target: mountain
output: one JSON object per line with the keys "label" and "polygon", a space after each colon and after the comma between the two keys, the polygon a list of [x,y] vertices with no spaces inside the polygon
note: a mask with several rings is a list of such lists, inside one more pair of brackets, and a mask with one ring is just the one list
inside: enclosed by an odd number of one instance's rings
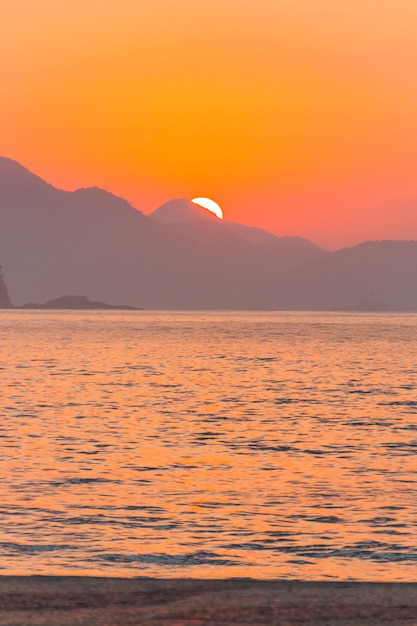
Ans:
{"label": "mountain", "polygon": [[219,223],[229,231],[245,241],[255,246],[270,249],[290,249],[295,252],[301,253],[303,249],[312,253],[321,251],[319,247],[313,243],[300,237],[278,237],[258,227],[253,227],[225,220],[220,220],[211,212],[195,204],[187,199],[181,198],[166,202],[150,214],[149,217],[159,222],[166,224],[176,224],[188,222],[203,222]]}
{"label": "mountain", "polygon": [[189,207],[198,214],[209,215],[209,219],[183,222],[163,223],[138,211],[122,199],[97,188],[67,192],[54,188],[17,163],[3,158],[0,162],[0,260],[6,272],[11,300],[19,307],[27,302],[46,302],[67,293],[82,293],[92,300],[116,304],[123,302],[132,306],[150,308],[255,308],[263,306],[262,294],[273,288],[277,268],[283,268],[292,263],[288,251],[276,255],[269,250],[260,250],[224,227],[220,220],[195,205]]}
{"label": "mountain", "polygon": [[191,221],[213,221],[218,219],[213,213],[195,204],[191,200],[181,198],[170,200],[159,207],[148,216],[152,219],[165,224],[186,222]]}
{"label": "mountain", "polygon": [[417,291],[414,284],[417,271],[417,242],[370,242],[335,252],[324,251],[305,239],[294,237],[277,237],[263,230],[219,219],[209,212],[187,200],[177,199],[166,203],[149,215],[145,215],[121,198],[101,189],[91,188],[68,192],[53,187],[14,161],[0,157],[0,260],[6,276],[10,299],[6,299],[0,285],[0,298],[19,307],[28,302],[47,302],[68,294],[84,294],[90,301],[153,309],[266,309],[361,310],[417,310]]}
{"label": "mountain", "polygon": [[15,305],[21,305],[28,301],[39,302],[48,301],[65,293],[83,293],[93,300],[116,304],[123,302],[140,305],[141,287],[145,287],[152,297],[152,267],[160,264],[158,249],[170,252],[172,245],[162,228],[129,205],[126,201],[100,189],[81,189],[74,192],[66,192],[52,187],[18,164],[7,159],[0,159],[0,258],[6,274],[11,298]]}
{"label": "mountain", "polygon": [[280,304],[295,310],[309,309],[314,310],[375,311],[417,311],[417,241],[383,241],[377,242],[369,241],[350,248],[332,252],[301,267],[293,268],[286,273],[285,278],[280,284]]}
{"label": "mountain", "polygon": [[[225,220],[220,220],[211,212],[198,206],[186,199],[175,199],[164,204],[149,215],[153,219],[164,224],[177,225],[172,227],[178,231],[188,231],[188,235],[200,238],[211,229],[216,228],[235,236],[252,246],[256,246],[258,255],[262,254],[259,249],[270,250],[271,263],[277,262],[277,267],[279,271],[300,265],[326,253],[312,242],[300,237],[278,237],[258,227],[253,227]],[[204,221],[204,228],[200,223]],[[199,226],[194,222],[200,222]]]}
{"label": "mountain", "polygon": [[299,237],[278,237],[258,227],[250,227],[246,225],[225,220],[225,224],[229,230],[250,243],[254,245],[271,249],[292,249],[299,252],[303,249],[308,250],[312,252],[316,252],[320,250],[318,246],[309,240]]}

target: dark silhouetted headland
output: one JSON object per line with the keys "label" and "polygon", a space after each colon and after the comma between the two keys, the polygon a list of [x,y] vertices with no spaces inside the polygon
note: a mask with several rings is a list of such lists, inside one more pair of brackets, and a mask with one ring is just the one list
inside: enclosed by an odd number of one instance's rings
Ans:
{"label": "dark silhouetted headland", "polygon": [[5,283],[2,271],[2,269],[0,266],[0,308],[13,308],[13,306],[10,300],[8,293],[7,287]]}

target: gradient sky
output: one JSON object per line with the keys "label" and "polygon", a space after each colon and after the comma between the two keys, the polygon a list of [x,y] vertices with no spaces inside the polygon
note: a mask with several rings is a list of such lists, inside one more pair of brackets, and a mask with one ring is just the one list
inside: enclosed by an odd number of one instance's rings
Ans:
{"label": "gradient sky", "polygon": [[367,239],[417,239],[417,0],[142,0],[0,0],[0,155],[15,159],[59,188],[72,189],[96,184],[126,198],[146,214],[173,197],[210,196],[222,206],[226,219],[263,227],[279,235],[302,235],[332,249]]}

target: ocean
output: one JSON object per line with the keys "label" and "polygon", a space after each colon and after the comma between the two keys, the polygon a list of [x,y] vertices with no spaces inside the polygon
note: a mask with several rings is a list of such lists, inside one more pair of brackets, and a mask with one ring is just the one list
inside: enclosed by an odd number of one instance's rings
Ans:
{"label": "ocean", "polygon": [[417,314],[203,312],[0,311],[0,574],[42,574],[222,578],[241,577],[306,580],[417,581]]}

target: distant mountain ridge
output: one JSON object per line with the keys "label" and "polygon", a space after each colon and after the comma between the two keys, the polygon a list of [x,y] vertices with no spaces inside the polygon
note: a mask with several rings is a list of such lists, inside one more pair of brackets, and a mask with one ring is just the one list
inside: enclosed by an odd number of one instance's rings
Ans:
{"label": "distant mountain ridge", "polygon": [[64,293],[83,293],[92,301],[117,305],[120,301],[129,306],[151,309],[408,310],[417,311],[417,242],[369,242],[334,252],[325,251],[309,241],[299,237],[277,237],[264,230],[222,220],[186,199],[177,199],[167,202],[149,215],[145,215],[117,196],[98,188],[90,188],[69,192],[58,190],[11,159],[0,158],[0,256],[10,297],[7,301],[0,283],[0,303],[10,301],[19,307],[27,302],[47,302],[60,297]]}
{"label": "distant mountain ridge", "polygon": [[156,221],[166,224],[175,223],[179,223],[191,221],[213,221],[218,219],[213,213],[193,203],[189,199],[178,198],[177,199],[173,199],[165,203],[149,214],[149,217]]}
{"label": "distant mountain ridge", "polygon": [[[211,212],[195,204],[191,201],[183,198],[179,198],[168,201],[147,216],[157,221],[166,224],[176,224],[188,222],[204,222],[219,223],[219,219]],[[258,227],[252,227],[238,223],[232,222],[224,219],[220,223],[230,231],[247,242],[257,246],[268,248],[284,248],[294,245],[300,249],[304,247],[311,249],[320,250],[318,246],[310,241],[300,237],[278,237]]]}

